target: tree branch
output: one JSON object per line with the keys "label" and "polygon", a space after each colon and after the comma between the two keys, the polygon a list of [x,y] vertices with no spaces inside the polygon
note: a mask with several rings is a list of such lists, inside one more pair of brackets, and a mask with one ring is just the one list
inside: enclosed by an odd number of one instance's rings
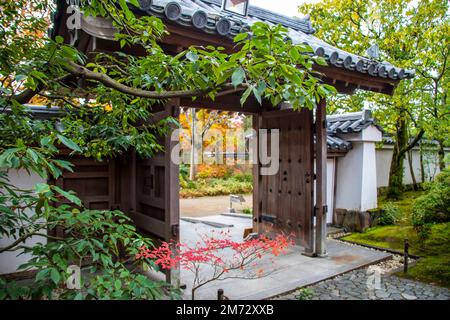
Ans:
{"label": "tree branch", "polygon": [[420,129],[419,133],[417,135],[411,143],[409,143],[406,147],[399,151],[399,157],[407,152],[413,148],[421,139],[425,132],[425,130],[424,129]]}
{"label": "tree branch", "polygon": [[[67,66],[65,67],[66,71],[78,77],[82,77],[86,79],[93,80],[101,83],[108,87],[123,93],[142,98],[157,99],[166,99],[175,98],[192,97],[203,96],[217,89],[216,87],[212,88],[202,89],[182,90],[166,91],[165,92],[149,91],[137,88],[130,87],[120,83],[111,78],[107,75],[102,73],[92,71],[83,66],[77,64],[69,60]],[[226,84],[220,87],[220,89],[227,90],[234,88],[231,84]],[[234,89],[237,91],[241,91],[245,89],[244,84]]]}

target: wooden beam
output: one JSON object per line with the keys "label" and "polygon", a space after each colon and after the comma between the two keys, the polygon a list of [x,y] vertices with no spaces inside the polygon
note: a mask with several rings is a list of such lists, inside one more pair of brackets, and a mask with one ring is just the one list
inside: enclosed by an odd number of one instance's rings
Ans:
{"label": "wooden beam", "polygon": [[214,101],[207,97],[203,97],[192,100],[192,98],[181,98],[180,103],[181,107],[200,108],[214,110],[234,112],[238,112],[246,114],[258,114],[262,112],[263,108],[267,108],[268,104],[263,102],[262,106],[252,97],[248,98],[246,103],[241,107],[240,100],[240,94],[238,93],[236,94],[230,94],[217,97]]}
{"label": "wooden beam", "polygon": [[258,233],[262,232],[261,224],[262,218],[262,178],[260,172],[261,167],[259,159],[259,152],[260,148],[259,143],[259,130],[262,126],[262,115],[253,115],[252,120],[253,124],[253,128],[256,132],[256,142],[253,157],[255,162],[255,158],[257,162],[253,164],[252,171],[253,169],[253,231]]}
{"label": "wooden beam", "polygon": [[212,45],[218,47],[223,47],[226,53],[231,53],[237,51],[238,48],[230,38],[223,36],[208,34],[203,31],[198,31],[193,28],[188,28],[180,26],[174,23],[169,22],[165,22],[169,35],[164,36],[161,41],[163,43],[180,46],[187,48],[191,46],[205,46]]}
{"label": "wooden beam", "polygon": [[[165,137],[165,152],[164,156],[165,170],[165,191],[164,195],[165,201],[165,240],[168,242],[173,242],[174,248],[172,249],[176,249],[175,245],[179,242],[179,223],[180,219],[179,206],[179,165],[174,163],[171,158],[171,153],[173,149],[179,141],[178,139],[172,140],[171,134],[167,134]],[[179,115],[180,99],[170,99],[165,107],[168,116],[178,118]],[[169,270],[166,274],[166,281],[174,286],[178,288],[180,285],[180,268]],[[171,128],[175,129],[175,125]]]}
{"label": "wooden beam", "polygon": [[[352,87],[351,85],[356,86],[361,89],[368,90],[376,92],[381,92],[387,94],[392,94],[394,88],[398,84],[399,80],[395,80],[388,78],[375,77],[370,75],[335,67],[331,66],[324,66],[314,65],[313,69],[324,75],[324,81],[329,84],[334,85],[335,81],[339,81],[344,83],[348,83],[347,87],[350,85],[349,91],[351,91]],[[343,86],[339,84],[339,88],[345,92],[347,89]]]}
{"label": "wooden beam", "polygon": [[307,256],[314,256],[314,224],[313,226],[314,218],[314,197],[315,193],[313,180],[314,172],[314,159],[315,155],[314,146],[314,133],[313,114],[312,110],[308,110],[308,120],[305,124],[303,134],[307,135],[304,140],[304,143],[308,145],[307,150],[310,150],[301,156],[305,158],[306,163],[304,175],[305,187],[306,202],[305,205],[305,223],[304,227],[305,237],[305,248],[303,254]]}
{"label": "wooden beam", "polygon": [[326,256],[326,207],[327,203],[326,199],[327,187],[327,183],[326,179],[327,175],[327,140],[326,117],[326,103],[323,98],[318,105],[316,111],[316,119],[315,123],[316,133],[316,201],[315,210],[316,214],[315,237],[315,256]]}

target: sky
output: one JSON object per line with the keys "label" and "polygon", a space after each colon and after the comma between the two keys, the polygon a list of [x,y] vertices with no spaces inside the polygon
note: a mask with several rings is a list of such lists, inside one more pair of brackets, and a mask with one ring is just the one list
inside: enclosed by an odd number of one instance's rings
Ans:
{"label": "sky", "polygon": [[321,0],[250,0],[250,4],[256,6],[264,8],[284,15],[291,16],[296,16],[301,17],[302,15],[298,11],[298,5],[305,3],[316,3]]}

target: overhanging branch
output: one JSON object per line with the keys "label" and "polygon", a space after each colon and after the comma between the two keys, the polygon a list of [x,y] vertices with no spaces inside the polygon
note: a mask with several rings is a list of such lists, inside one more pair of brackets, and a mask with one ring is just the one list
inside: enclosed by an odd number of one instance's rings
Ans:
{"label": "overhanging branch", "polygon": [[92,71],[83,66],[77,64],[71,61],[70,60],[65,68],[67,71],[75,76],[90,80],[96,81],[101,83],[107,87],[114,89],[122,93],[138,97],[152,99],[162,99],[179,98],[198,97],[203,96],[217,89],[224,90],[231,90],[238,92],[245,89],[244,84],[235,88],[230,84],[223,85],[218,88],[214,87],[205,89],[179,90],[159,92],[155,91],[151,91],[130,87],[118,82],[107,75],[102,73]]}

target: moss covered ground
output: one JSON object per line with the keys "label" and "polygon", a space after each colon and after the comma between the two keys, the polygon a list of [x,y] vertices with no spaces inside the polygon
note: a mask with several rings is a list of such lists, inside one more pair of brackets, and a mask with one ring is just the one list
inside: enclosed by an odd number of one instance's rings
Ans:
{"label": "moss covered ground", "polygon": [[[401,200],[392,202],[402,210],[402,217],[396,225],[383,226],[379,226],[368,229],[362,233],[354,233],[343,238],[358,243],[372,245],[380,247],[403,251],[405,238],[409,239],[410,247],[410,253],[422,257],[415,266],[411,267],[407,275],[400,273],[398,275],[443,286],[450,288],[450,223],[441,223],[432,225],[429,236],[424,240],[420,239],[416,231],[411,225],[410,221],[411,211],[411,206],[415,198],[421,195],[423,192],[406,192],[404,196]],[[383,199],[380,202],[380,207],[387,201]]]}

